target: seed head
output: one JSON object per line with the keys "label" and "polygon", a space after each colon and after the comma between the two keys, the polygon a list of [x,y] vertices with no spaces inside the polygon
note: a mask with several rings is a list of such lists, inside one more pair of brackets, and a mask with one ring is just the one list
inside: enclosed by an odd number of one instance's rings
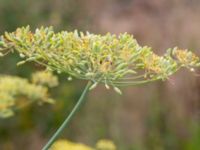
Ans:
{"label": "seed head", "polygon": [[25,27],[19,28],[14,32],[10,33],[6,33],[1,37],[0,44],[0,51],[2,54],[13,50],[17,51],[23,60],[20,64],[29,61],[34,61],[44,66],[53,71],[60,73],[65,73],[72,77],[86,80],[90,80],[96,83],[102,82],[107,86],[109,85],[115,87],[142,84],[161,79],[164,80],[174,73],[182,67],[186,67],[191,70],[191,68],[199,67],[200,65],[199,57],[198,57],[190,51],[186,50],[181,50],[177,48],[171,49],[163,56],[158,56],[152,51],[150,47],[144,46],[145,47],[139,45],[132,35],[125,33],[117,36],[109,33],[105,35],[99,35],[88,33],[85,34],[76,30],[72,32],[63,31],[55,33],[52,27],[36,29],[35,32],[31,32],[29,26]]}

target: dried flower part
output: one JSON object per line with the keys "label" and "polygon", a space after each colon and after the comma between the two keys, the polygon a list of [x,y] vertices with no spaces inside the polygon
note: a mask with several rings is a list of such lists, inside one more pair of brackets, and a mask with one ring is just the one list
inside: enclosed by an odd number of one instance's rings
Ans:
{"label": "dried flower part", "polygon": [[132,85],[142,84],[160,79],[164,80],[174,73],[182,67],[192,68],[200,66],[199,58],[191,52],[187,50],[179,50],[175,48],[163,56],[159,56],[153,53],[150,47],[145,46],[143,47],[139,45],[132,35],[125,33],[118,36],[109,33],[105,35],[98,35],[87,33],[85,34],[81,32],[79,34],[77,31],[71,32],[64,31],[56,33],[54,32],[52,27],[48,28],[41,27],[40,29],[36,29],[35,32],[31,32],[28,25],[27,27],[18,28],[15,32],[9,33],[6,32],[1,38],[0,43],[0,53],[3,55],[9,51],[17,50],[23,60],[18,64],[22,64],[28,61],[34,61],[45,66],[50,70],[54,70],[60,73],[66,73],[70,76],[81,79],[91,80],[95,83],[103,82],[107,86],[109,85],[114,87]]}
{"label": "dried flower part", "polygon": [[[54,100],[50,98],[48,92],[48,88],[42,85],[37,83],[37,84],[29,82],[28,80],[23,78],[12,76],[5,75],[1,75],[0,78],[0,117],[8,117],[13,115],[14,114],[14,110],[33,102],[43,103],[45,102],[52,103]],[[38,72],[41,73],[43,72]]]}
{"label": "dried flower part", "polygon": [[173,54],[179,62],[181,64],[184,66],[191,67],[189,66],[194,67],[196,67],[197,64],[200,65],[198,64],[200,60],[198,56],[197,56],[191,52],[187,50],[174,49],[173,52]]}

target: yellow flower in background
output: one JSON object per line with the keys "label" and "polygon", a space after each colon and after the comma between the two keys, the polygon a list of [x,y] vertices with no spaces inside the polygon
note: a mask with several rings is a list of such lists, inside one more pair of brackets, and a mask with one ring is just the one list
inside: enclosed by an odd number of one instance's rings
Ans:
{"label": "yellow flower in background", "polygon": [[[41,103],[45,103],[45,102],[49,103],[53,103],[54,101],[53,99],[49,97],[48,88],[48,87],[43,85],[46,83],[50,87],[56,86],[58,83],[57,77],[55,76],[51,73],[44,71],[46,72],[39,72],[34,74],[32,82],[24,78],[22,78],[14,76],[4,75],[0,75],[0,117],[4,118],[12,116],[14,114],[14,110],[18,109],[27,105],[33,102]],[[50,84],[50,80],[52,80],[52,84]]]}
{"label": "yellow flower in background", "polygon": [[63,139],[56,141],[52,146],[50,150],[117,150],[115,145],[112,141],[104,139],[98,141],[95,148],[89,147],[83,144],[77,143],[76,143]]}
{"label": "yellow flower in background", "polygon": [[112,141],[104,139],[100,140],[99,140],[96,145],[96,149],[99,150],[116,150],[116,147]]}
{"label": "yellow flower in background", "polygon": [[59,140],[55,142],[52,146],[50,150],[94,150],[94,149],[87,146],[83,144],[70,142],[71,141],[66,140],[62,139],[64,140]]}
{"label": "yellow flower in background", "polygon": [[58,85],[58,81],[57,77],[52,74],[52,72],[46,71],[39,71],[37,72],[32,74],[32,83],[41,85],[45,85],[49,87],[54,87]]}

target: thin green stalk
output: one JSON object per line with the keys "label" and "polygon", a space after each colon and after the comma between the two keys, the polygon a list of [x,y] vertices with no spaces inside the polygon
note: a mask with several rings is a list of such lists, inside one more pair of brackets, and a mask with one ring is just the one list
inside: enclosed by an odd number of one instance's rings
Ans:
{"label": "thin green stalk", "polygon": [[61,133],[67,126],[74,115],[79,109],[82,104],[83,104],[85,95],[86,95],[88,91],[90,86],[91,86],[91,81],[89,81],[81,95],[78,101],[70,113],[66,118],[65,120],[55,133],[48,142],[43,148],[42,150],[48,150],[51,146],[53,143]]}

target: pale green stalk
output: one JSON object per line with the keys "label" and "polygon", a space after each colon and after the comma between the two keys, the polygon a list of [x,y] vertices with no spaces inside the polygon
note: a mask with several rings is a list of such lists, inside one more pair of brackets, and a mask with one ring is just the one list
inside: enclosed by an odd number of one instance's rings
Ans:
{"label": "pale green stalk", "polygon": [[62,124],[58,129],[47,143],[43,148],[42,150],[48,150],[51,146],[53,143],[61,133],[67,126],[74,115],[79,109],[82,104],[83,104],[84,100],[85,97],[89,89],[89,88],[91,85],[92,84],[91,81],[89,81],[81,95],[81,96],[71,112],[70,113],[66,118],[64,122]]}

